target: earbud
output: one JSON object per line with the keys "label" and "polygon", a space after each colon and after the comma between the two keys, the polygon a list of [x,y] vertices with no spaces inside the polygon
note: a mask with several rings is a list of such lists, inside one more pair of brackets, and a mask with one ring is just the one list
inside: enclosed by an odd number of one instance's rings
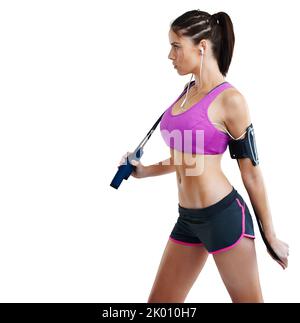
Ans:
{"label": "earbud", "polygon": [[201,55],[203,55],[204,49],[202,48],[200,48]]}

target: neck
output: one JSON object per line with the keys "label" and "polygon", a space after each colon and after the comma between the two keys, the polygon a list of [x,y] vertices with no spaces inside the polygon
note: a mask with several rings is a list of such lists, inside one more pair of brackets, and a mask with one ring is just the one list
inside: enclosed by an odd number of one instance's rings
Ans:
{"label": "neck", "polygon": [[200,76],[200,71],[197,70],[194,74],[195,82],[195,90],[200,93],[209,91],[210,89],[223,82],[225,82],[225,78],[220,72],[217,66],[206,67],[204,65]]}

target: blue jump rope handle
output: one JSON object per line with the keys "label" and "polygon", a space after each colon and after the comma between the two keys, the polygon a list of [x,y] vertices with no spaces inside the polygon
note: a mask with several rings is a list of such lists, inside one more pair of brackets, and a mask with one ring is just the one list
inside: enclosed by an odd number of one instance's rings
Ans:
{"label": "blue jump rope handle", "polygon": [[118,170],[115,175],[110,185],[111,186],[116,189],[120,186],[123,180],[123,179],[127,180],[131,174],[134,169],[135,171],[136,167],[129,162],[133,160],[139,161],[143,154],[143,148],[141,147],[139,148],[129,155],[127,157],[124,163],[119,166],[118,165]]}

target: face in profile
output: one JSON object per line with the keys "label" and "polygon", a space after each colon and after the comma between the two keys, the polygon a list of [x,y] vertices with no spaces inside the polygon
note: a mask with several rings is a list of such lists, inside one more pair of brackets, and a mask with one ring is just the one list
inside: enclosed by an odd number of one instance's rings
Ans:
{"label": "face in profile", "polygon": [[200,64],[200,59],[199,46],[194,45],[189,37],[177,35],[171,28],[169,34],[169,42],[171,46],[171,49],[169,53],[168,57],[172,62],[177,71],[181,75],[185,75],[190,73],[194,68]]}

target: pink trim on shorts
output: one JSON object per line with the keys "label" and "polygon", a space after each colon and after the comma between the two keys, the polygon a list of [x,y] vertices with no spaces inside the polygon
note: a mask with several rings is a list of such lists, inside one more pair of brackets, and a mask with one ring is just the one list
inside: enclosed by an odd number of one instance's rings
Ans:
{"label": "pink trim on shorts", "polygon": [[255,236],[254,235],[244,234],[244,237],[247,237],[255,239]]}
{"label": "pink trim on shorts", "polygon": [[169,239],[176,243],[189,246],[202,245],[204,244],[202,243],[189,243],[174,239],[174,238],[169,237]]}
{"label": "pink trim on shorts", "polygon": [[227,247],[211,252],[208,253],[213,254],[217,254],[221,252],[226,251],[232,248],[237,244],[238,244],[243,237],[255,238],[254,236],[247,234],[245,234],[245,201],[243,207],[238,198],[236,198],[237,203],[238,203],[242,210],[242,233],[238,240],[233,244]]}

